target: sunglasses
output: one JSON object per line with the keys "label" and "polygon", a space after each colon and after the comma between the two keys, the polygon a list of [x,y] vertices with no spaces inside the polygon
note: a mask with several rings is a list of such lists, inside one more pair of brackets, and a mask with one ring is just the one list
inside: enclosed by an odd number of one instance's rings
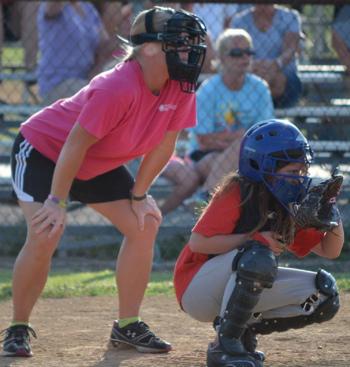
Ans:
{"label": "sunglasses", "polygon": [[249,48],[244,49],[240,48],[232,48],[227,54],[228,56],[233,57],[242,57],[245,55],[246,55],[250,56],[255,55],[255,51],[253,49]]}

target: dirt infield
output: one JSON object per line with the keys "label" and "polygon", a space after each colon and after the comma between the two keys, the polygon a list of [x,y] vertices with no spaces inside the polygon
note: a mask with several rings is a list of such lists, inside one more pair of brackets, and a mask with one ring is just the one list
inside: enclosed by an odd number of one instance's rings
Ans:
{"label": "dirt infield", "polygon": [[[32,323],[38,334],[38,339],[33,342],[35,356],[27,360],[0,357],[0,367],[26,366],[37,367],[189,367],[205,367],[206,346],[214,334],[210,326],[192,320],[180,311],[173,297],[161,297],[149,297],[145,299],[142,316],[163,337],[172,342],[174,350],[166,355],[149,355],[141,354],[129,349],[117,350],[107,343],[115,307],[115,299],[111,297],[92,297],[69,299],[50,299],[40,300],[33,315]],[[333,321],[320,325],[311,326],[306,329],[260,337],[259,345],[261,350],[265,351],[267,358],[265,365],[271,367],[306,367],[350,367],[350,293],[342,293],[342,309]],[[0,330],[6,326],[11,308],[11,301],[0,303]]]}

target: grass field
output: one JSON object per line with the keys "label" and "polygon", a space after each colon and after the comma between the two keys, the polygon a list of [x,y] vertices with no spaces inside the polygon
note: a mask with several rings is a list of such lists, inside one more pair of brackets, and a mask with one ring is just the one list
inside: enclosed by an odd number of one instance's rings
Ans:
{"label": "grass field", "polygon": [[[82,272],[55,271],[50,274],[48,281],[42,296],[45,298],[61,298],[70,297],[93,296],[105,296],[114,295],[116,291],[114,276],[114,272],[110,270]],[[147,291],[146,295],[173,295],[172,272],[153,272]],[[11,298],[11,280],[12,274],[10,270],[0,271],[0,301]],[[350,291],[350,273],[335,273],[339,288],[344,291]]]}
{"label": "grass field", "polygon": [[[103,271],[84,272],[55,271],[51,273],[42,296],[45,298],[59,298],[85,296],[103,296],[114,295],[116,291],[114,276],[114,272],[110,270],[101,270]],[[170,272],[157,272],[152,273],[151,280],[148,286],[146,295],[169,295],[173,294],[172,275]],[[11,284],[12,272],[8,270],[0,270],[0,301],[11,298]]]}

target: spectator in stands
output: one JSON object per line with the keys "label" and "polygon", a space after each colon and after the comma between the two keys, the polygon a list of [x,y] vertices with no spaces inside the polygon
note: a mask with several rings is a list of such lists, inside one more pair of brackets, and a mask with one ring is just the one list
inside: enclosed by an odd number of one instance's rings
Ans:
{"label": "spectator in stands", "polygon": [[39,46],[41,54],[38,73],[39,91],[44,104],[49,104],[60,98],[71,96],[87,84],[92,77],[103,70],[104,65],[112,58],[113,51],[116,47],[116,41],[108,36],[97,10],[91,3],[82,1],[50,2],[41,2],[38,17]]}
{"label": "spectator in stands", "polygon": [[100,14],[104,25],[106,30],[110,37],[115,37],[116,33],[124,37],[128,37],[132,21],[133,6],[130,1],[98,1],[95,0],[94,3]]}
{"label": "spectator in stands", "polygon": [[[24,65],[26,69],[26,72],[35,73],[37,62],[38,43],[37,36],[36,18],[39,5],[39,1],[24,1],[4,0],[0,0],[0,20],[1,24],[0,31],[0,52],[2,53],[5,37],[4,33],[5,29],[5,19],[6,21],[6,27],[16,39],[20,39],[24,49]],[[11,60],[6,60],[6,64],[11,64]],[[0,55],[0,69],[1,65],[1,53]],[[7,17],[4,13],[6,9]]]}
{"label": "spectator in stands", "polygon": [[267,81],[270,87],[274,102],[275,107],[291,107],[297,103],[301,95],[302,89],[301,82],[297,74],[297,55],[299,48],[302,35],[301,28],[301,20],[298,11],[275,5],[261,4],[246,10],[234,17],[232,27],[245,29],[252,37],[255,47],[255,55],[252,66],[252,71]]}
{"label": "spectator in stands", "polygon": [[[118,290],[119,320],[114,322],[110,342],[135,347],[139,352],[164,353],[171,349],[171,345],[157,337],[138,316],[152,266],[154,243],[161,220],[161,213],[152,197],[146,193],[154,180],[172,155],[178,134],[184,128],[194,126],[196,117],[195,87],[205,56],[204,38],[206,29],[202,21],[190,13],[158,7],[140,13],[132,24],[130,37],[133,46],[128,48],[128,54],[116,67],[95,77],[91,82],[72,97],[59,100],[35,114],[22,124],[14,144],[11,158],[14,190],[27,222],[27,238],[15,264],[13,279],[13,322],[4,332],[3,354],[9,356],[31,357],[30,334],[36,336],[29,323],[30,316],[47,280],[51,259],[64,230],[68,197],[86,204],[111,222],[125,236],[117,259],[116,276]],[[128,161],[143,157],[134,180],[125,165]]]}
{"label": "spectator in stands", "polygon": [[215,42],[224,29],[228,27],[231,22],[234,15],[240,10],[242,5],[234,4],[207,3],[186,3],[181,6],[190,11],[192,11],[203,19],[208,28],[208,32],[210,35],[213,42]]}
{"label": "spectator in stands", "polygon": [[347,74],[350,74],[350,5],[343,5],[337,12],[333,23],[332,36],[332,44],[338,56],[340,63],[346,67]]}
{"label": "spectator in stands", "polygon": [[203,82],[197,93],[197,126],[190,131],[190,148],[189,157],[182,161],[177,157],[171,160],[162,175],[175,184],[175,189],[161,207],[162,213],[166,214],[182,203],[185,198],[193,194],[200,184],[203,184],[202,189],[204,198],[208,198],[208,193],[212,191],[224,175],[237,168],[239,147],[241,139],[246,129],[256,122],[274,117],[272,99],[267,83],[259,77],[248,72],[254,50],[252,40],[249,34],[243,29],[227,29],[219,36],[216,47],[219,58],[219,72],[211,78]]}

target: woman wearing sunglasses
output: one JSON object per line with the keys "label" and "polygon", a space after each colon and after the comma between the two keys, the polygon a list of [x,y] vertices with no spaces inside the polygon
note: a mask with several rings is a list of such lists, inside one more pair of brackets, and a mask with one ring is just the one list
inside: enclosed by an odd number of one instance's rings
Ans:
{"label": "woman wearing sunglasses", "polygon": [[247,32],[241,29],[227,29],[219,37],[216,44],[217,53],[219,59],[217,63],[218,73],[204,82],[197,91],[197,126],[190,131],[190,148],[186,162],[176,159],[171,160],[163,174],[167,178],[176,183],[176,188],[161,208],[164,214],[177,207],[187,197],[193,194],[200,184],[202,185],[203,197],[207,196],[224,175],[238,168],[238,152],[241,139],[244,133],[253,123],[274,117],[272,98],[266,82],[259,77],[249,72],[254,51],[251,37]]}

